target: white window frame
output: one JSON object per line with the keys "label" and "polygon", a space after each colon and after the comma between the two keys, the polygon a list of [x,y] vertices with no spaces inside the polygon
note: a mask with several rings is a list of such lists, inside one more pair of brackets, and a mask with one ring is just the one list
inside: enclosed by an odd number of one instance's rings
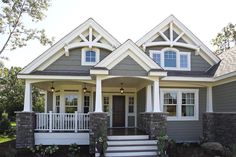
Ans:
{"label": "white window frame", "polygon": [[[164,93],[175,92],[177,93],[177,99],[176,112],[176,116],[168,116],[167,119],[169,121],[195,121],[199,120],[199,89],[178,89],[166,88],[162,88],[161,90],[160,88],[161,96],[161,111],[163,111],[164,105]],[[195,100],[194,109],[194,116],[182,116],[182,93],[186,93],[184,92],[193,93],[194,93],[194,102]]]}
{"label": "white window frame", "polygon": [[[154,59],[153,58],[153,54],[160,54],[161,58],[160,63],[161,61],[161,67],[162,67],[166,70],[178,70],[187,71],[191,71],[191,52],[182,52],[177,49],[173,48],[164,48],[160,50],[149,50],[149,54],[150,58]],[[176,67],[165,67],[165,62],[164,53],[167,51],[175,51],[176,53]],[[180,55],[187,55],[188,63],[188,64],[187,68],[181,68],[180,65]]]}
{"label": "white window frame", "polygon": [[[93,66],[97,64],[100,60],[100,50],[97,48],[90,48],[92,49],[88,48],[84,48],[82,49],[81,60],[81,65],[88,66]],[[96,56],[95,61],[96,62],[86,62],[86,52],[89,51],[94,51],[95,53],[95,58]]]}

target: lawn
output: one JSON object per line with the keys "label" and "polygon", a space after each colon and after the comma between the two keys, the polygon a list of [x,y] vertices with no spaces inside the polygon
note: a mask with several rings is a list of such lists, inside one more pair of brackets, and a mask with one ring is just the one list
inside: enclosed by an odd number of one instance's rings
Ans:
{"label": "lawn", "polygon": [[[0,144],[3,143],[8,142],[14,140],[15,140],[15,136],[12,136],[10,137],[6,135],[0,135]],[[15,128],[16,126],[16,122],[11,122],[11,127]]]}

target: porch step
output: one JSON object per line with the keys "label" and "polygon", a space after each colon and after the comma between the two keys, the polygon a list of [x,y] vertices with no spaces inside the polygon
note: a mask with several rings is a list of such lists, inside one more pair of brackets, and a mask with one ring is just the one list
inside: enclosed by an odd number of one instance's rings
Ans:
{"label": "porch step", "polygon": [[[124,135],[120,136],[108,136],[108,142],[107,140],[108,145],[107,152],[106,150],[105,157],[128,157],[126,156],[133,157],[153,157],[157,155],[157,144],[156,146],[157,141],[155,140],[149,140],[149,136],[147,135]],[[98,157],[99,157],[99,153],[96,153],[95,156]]]}

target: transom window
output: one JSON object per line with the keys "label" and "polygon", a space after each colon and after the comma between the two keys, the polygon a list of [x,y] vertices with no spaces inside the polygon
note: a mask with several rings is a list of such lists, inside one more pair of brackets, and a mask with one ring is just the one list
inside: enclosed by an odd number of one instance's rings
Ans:
{"label": "transom window", "polygon": [[78,96],[75,94],[67,94],[69,95],[65,95],[65,112],[68,113],[75,113],[73,112],[77,111],[78,101]]}
{"label": "transom window", "polygon": [[190,71],[191,69],[191,52],[181,52],[176,49],[172,48],[165,48],[162,50],[150,50],[150,56],[153,60],[164,68],[164,69],[169,70],[185,70]]}
{"label": "transom window", "polygon": [[81,64],[87,66],[92,66],[98,63],[99,61],[100,56],[100,52],[99,49],[95,48],[83,48],[82,51]]}
{"label": "transom window", "polygon": [[168,120],[198,120],[198,89],[161,89],[161,94],[162,110],[169,113],[168,118]]}

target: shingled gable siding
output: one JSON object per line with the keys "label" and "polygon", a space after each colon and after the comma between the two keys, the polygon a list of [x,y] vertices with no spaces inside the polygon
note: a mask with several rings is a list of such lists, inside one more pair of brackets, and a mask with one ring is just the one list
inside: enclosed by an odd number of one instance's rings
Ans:
{"label": "shingled gable siding", "polygon": [[233,82],[232,82],[213,87],[213,108],[214,112],[236,112],[236,81],[235,81]]}
{"label": "shingled gable siding", "polygon": [[[173,47],[179,50],[180,51],[187,52],[191,52],[191,71],[204,71],[208,70],[211,66],[208,62],[203,59],[200,55],[195,55],[195,54],[194,50],[188,49],[187,48]],[[147,47],[145,52],[147,53],[145,54],[148,54],[149,57],[149,50],[161,50],[166,47],[160,46],[156,47],[158,46],[154,47]]]}
{"label": "shingled gable siding", "polygon": [[[199,141],[199,137],[202,136],[202,114],[205,112],[206,108],[206,88],[199,88],[199,120],[197,121],[167,121],[167,133],[170,137],[178,142],[195,142]],[[145,92],[145,87],[137,92],[137,115],[138,125],[139,123],[139,113],[145,111],[145,97],[146,93]]]}
{"label": "shingled gable siding", "polygon": [[147,76],[147,72],[133,59],[129,56],[128,56],[125,58],[119,63],[115,66],[109,71],[110,75],[114,75],[127,76]]}
{"label": "shingled gable siding", "polygon": [[[44,70],[45,71],[77,71],[82,73],[83,74],[89,74],[89,69],[90,71],[91,66],[82,66],[81,63],[81,48],[76,49],[70,50],[69,55],[70,56],[66,56],[64,55],[57,60]],[[100,61],[105,58],[105,57],[111,53],[110,51],[104,49],[100,49]]]}

